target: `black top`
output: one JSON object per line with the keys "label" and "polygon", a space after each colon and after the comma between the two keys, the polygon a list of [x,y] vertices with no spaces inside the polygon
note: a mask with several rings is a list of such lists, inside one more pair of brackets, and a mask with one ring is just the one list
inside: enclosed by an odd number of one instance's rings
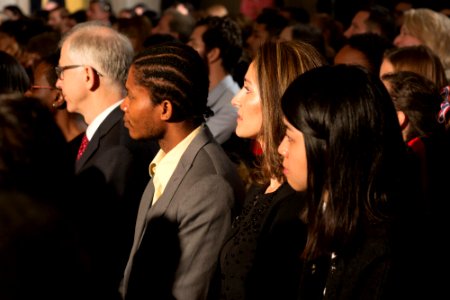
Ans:
{"label": "black top", "polygon": [[248,193],[241,215],[235,219],[231,234],[226,240],[220,254],[221,299],[296,299],[298,290],[301,265],[300,256],[304,246],[306,234],[306,227],[299,219],[300,212],[304,205],[304,200],[302,194],[296,193],[286,182],[276,192],[264,194],[266,187],[253,186]]}
{"label": "black top", "polygon": [[357,299],[390,299],[391,289],[393,261],[392,245],[390,237],[390,226],[389,222],[381,222],[377,224],[368,224],[364,227],[364,231],[356,240],[352,245],[338,253],[334,252],[328,256],[305,263],[304,271],[300,288],[300,300],[326,299],[335,300],[340,299],[344,300]]}

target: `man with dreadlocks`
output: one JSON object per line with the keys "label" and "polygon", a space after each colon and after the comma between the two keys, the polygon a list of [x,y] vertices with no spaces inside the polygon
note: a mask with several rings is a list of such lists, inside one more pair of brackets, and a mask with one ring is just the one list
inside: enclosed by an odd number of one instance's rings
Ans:
{"label": "man with dreadlocks", "polygon": [[207,106],[208,88],[208,74],[206,66],[197,52],[189,46],[179,43],[167,43],[144,51],[136,56],[130,68],[126,85],[128,95],[120,106],[124,112],[124,121],[133,139],[157,139],[161,149],[148,167],[152,178],[142,196],[135,229],[134,242],[120,289],[124,299],[206,299],[217,264],[219,249],[230,228],[236,201],[242,198],[243,187],[238,175],[232,164],[205,124],[205,119],[211,112]]}

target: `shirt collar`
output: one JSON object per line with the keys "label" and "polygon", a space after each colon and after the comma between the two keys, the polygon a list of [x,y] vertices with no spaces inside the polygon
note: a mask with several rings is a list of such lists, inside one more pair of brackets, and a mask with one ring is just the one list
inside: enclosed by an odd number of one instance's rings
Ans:
{"label": "shirt collar", "polygon": [[112,111],[122,103],[123,99],[119,101],[110,106],[97,116],[88,126],[86,130],[86,135],[89,141],[90,141],[95,133],[102,123]]}

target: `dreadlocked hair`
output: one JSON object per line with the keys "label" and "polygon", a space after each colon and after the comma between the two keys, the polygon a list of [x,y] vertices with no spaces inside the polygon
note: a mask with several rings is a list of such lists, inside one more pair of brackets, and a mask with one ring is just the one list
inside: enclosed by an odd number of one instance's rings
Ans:
{"label": "dreadlocked hair", "polygon": [[165,100],[170,101],[173,107],[173,114],[169,122],[178,122],[187,120],[191,120],[196,125],[200,125],[205,119],[213,114],[207,105],[208,90],[209,82],[207,68],[204,62],[195,50],[188,46],[178,42],[170,42],[149,48],[141,52],[134,58],[133,65],[135,69],[135,79],[138,84],[147,87],[154,103],[159,104]]}

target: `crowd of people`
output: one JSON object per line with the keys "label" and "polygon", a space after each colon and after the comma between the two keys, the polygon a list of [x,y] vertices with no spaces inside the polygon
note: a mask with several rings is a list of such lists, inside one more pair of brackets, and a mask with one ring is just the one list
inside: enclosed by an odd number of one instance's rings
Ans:
{"label": "crowd of people", "polygon": [[87,9],[71,13],[58,3],[26,16],[17,5],[4,6],[0,30],[0,299],[19,300],[32,298],[133,300],[144,299],[301,299],[433,299],[445,296],[448,264],[445,237],[450,227],[447,185],[450,147],[450,19],[445,8],[424,7],[413,1],[394,1],[389,7],[377,0],[354,9],[354,16],[348,24],[321,10],[312,15],[299,7],[277,7],[270,1],[248,14],[231,15],[223,4],[201,9],[186,1],[172,3],[157,13],[142,3],[116,12],[107,0],[91,0]]}

